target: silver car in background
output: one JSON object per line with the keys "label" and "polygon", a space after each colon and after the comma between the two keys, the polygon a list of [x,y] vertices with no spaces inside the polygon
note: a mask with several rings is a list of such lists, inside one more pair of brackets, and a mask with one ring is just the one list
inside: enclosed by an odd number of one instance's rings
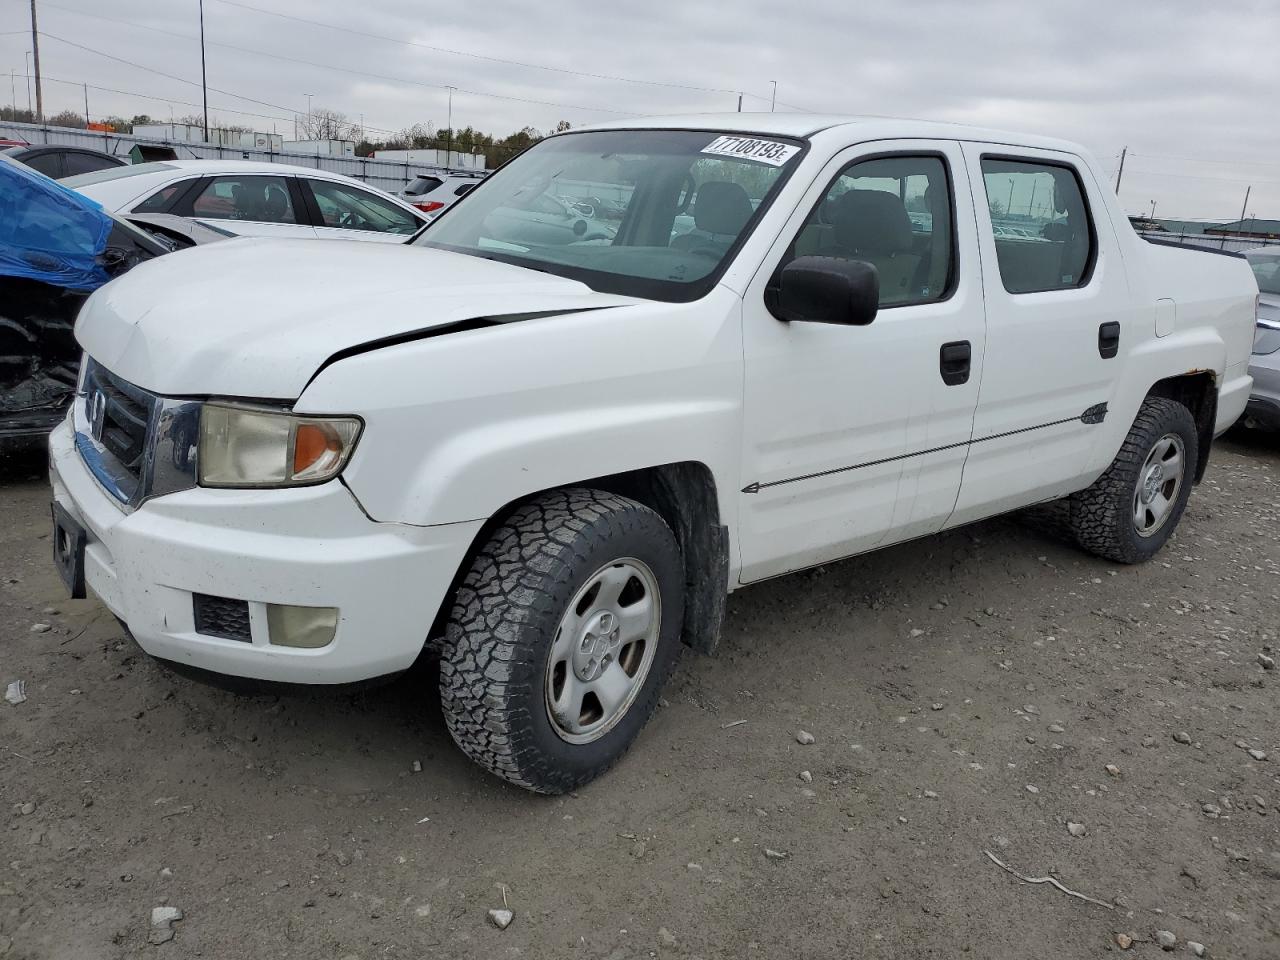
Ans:
{"label": "silver car in background", "polygon": [[1280,431],[1280,246],[1268,246],[1245,251],[1244,255],[1252,267],[1260,292],[1254,346],[1249,371],[1255,382],[1242,422],[1247,427]]}
{"label": "silver car in background", "polygon": [[428,219],[434,218],[480,183],[484,174],[438,174],[422,173],[410,180],[399,193],[401,199],[428,215]]}

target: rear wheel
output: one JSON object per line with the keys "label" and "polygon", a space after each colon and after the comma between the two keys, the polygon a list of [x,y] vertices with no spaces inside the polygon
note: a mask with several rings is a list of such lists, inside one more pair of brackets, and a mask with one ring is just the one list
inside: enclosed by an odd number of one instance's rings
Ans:
{"label": "rear wheel", "polygon": [[447,630],[441,664],[440,689],[447,727],[460,748],[475,761],[506,780],[537,792],[562,793],[599,776],[626,751],[652,713],[661,687],[678,658],[683,607],[682,559],[674,535],[657,512],[624,497],[592,489],[568,489],[546,493],[517,508],[480,550],[457,593]]}
{"label": "rear wheel", "polygon": [[1178,402],[1164,398],[1146,398],[1117,458],[1091,487],[1070,497],[1070,525],[1080,546],[1104,558],[1124,563],[1137,563],[1149,559],[1169,540],[1186,507],[1198,454],[1197,428],[1189,410]]}

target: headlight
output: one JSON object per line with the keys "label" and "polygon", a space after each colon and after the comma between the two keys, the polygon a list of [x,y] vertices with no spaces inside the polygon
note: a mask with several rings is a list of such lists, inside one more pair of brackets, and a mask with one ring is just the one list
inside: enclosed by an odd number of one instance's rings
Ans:
{"label": "headlight", "polygon": [[202,407],[197,461],[200,485],[208,487],[266,487],[310,485],[326,481],[337,475],[348,461],[362,427],[361,420],[350,417],[313,417],[278,411],[213,403]]}
{"label": "headlight", "polygon": [[1273,353],[1280,349],[1280,326],[1275,326],[1270,323],[1258,322],[1255,331],[1255,338],[1252,352],[1256,355],[1265,355]]}

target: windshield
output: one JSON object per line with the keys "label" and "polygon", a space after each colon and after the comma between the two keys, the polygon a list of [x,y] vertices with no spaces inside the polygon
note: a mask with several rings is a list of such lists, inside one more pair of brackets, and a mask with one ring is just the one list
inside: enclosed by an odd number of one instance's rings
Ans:
{"label": "windshield", "polygon": [[1263,253],[1250,253],[1246,255],[1254,274],[1261,294],[1280,295],[1280,251]]}
{"label": "windshield", "polygon": [[597,290],[671,301],[689,301],[706,294],[773,195],[798,162],[803,146],[792,140],[678,130],[626,130],[572,134],[545,139],[486,179],[422,233],[414,243],[512,263],[580,280]]}

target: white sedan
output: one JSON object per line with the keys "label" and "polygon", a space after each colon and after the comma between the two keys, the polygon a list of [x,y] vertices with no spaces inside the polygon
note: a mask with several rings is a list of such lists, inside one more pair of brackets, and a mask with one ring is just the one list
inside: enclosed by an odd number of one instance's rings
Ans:
{"label": "white sedan", "polygon": [[118,167],[69,178],[61,182],[102,204],[108,211],[119,214],[167,214],[212,223],[237,235],[366,240],[403,243],[429,221],[425,215],[399,199],[349,177],[301,166],[238,160],[174,160]]}

